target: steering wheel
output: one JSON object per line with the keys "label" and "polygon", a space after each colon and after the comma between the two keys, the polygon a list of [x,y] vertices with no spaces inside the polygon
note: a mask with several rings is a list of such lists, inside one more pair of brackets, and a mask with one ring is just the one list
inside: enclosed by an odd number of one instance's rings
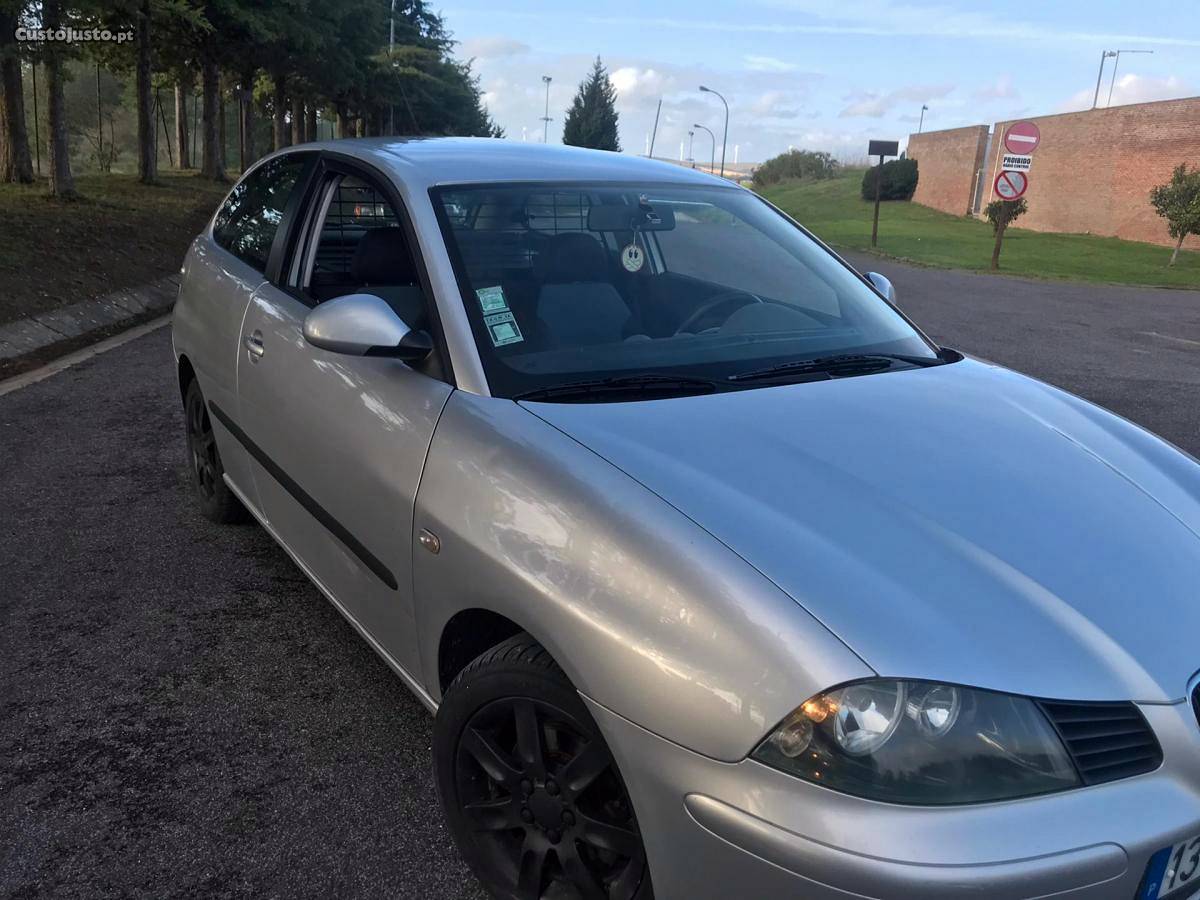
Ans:
{"label": "steering wheel", "polygon": [[691,314],[685,320],[675,331],[675,335],[686,333],[695,333],[694,329],[696,325],[715,310],[726,305],[735,304],[725,319],[742,306],[766,302],[760,297],[747,291],[736,289],[722,292],[712,298]]}

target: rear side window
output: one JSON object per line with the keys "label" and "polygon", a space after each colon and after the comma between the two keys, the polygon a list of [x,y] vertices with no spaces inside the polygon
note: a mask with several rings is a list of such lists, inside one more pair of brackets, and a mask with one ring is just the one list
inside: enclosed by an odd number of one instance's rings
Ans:
{"label": "rear side window", "polygon": [[308,162],[305,157],[287,156],[274,159],[259,167],[236,186],[216,217],[213,233],[218,244],[260,272],[265,271],[271,246],[288,200]]}

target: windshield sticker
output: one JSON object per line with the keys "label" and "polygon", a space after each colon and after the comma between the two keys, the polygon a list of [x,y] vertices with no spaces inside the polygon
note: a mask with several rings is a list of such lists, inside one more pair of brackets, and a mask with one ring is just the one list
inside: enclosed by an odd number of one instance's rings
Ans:
{"label": "windshield sticker", "polygon": [[492,286],[475,290],[484,314],[488,314],[509,310],[502,286]]}
{"label": "windshield sticker", "polygon": [[523,336],[511,312],[507,310],[483,317],[494,347],[499,347],[523,341]]}
{"label": "windshield sticker", "polygon": [[641,269],[644,263],[644,253],[634,242],[624,247],[621,253],[621,261],[624,268],[631,273],[636,273]]}

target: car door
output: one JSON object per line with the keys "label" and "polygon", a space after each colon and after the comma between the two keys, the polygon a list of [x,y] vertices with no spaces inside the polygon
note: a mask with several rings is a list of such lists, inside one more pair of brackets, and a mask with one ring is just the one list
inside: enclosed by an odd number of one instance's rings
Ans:
{"label": "car door", "polygon": [[[415,285],[382,284],[392,255],[373,254],[355,270],[355,254],[347,252],[347,241],[385,227],[390,241],[406,232],[405,245],[416,247],[398,196],[372,175],[327,160],[315,178],[280,276],[256,289],[250,301],[243,328],[246,344],[238,363],[238,389],[246,438],[254,449],[252,466],[258,496],[272,529],[307,571],[404,674],[419,672],[412,592],[413,507],[423,464],[439,416],[452,390],[433,359],[422,372],[396,359],[342,355],[311,346],[302,335],[304,317],[318,303],[346,293],[373,292],[392,302],[401,296],[411,319],[414,296],[418,304],[431,297],[419,260],[412,258],[406,277],[420,273]],[[348,178],[367,188],[345,189]]]}
{"label": "car door", "polygon": [[[309,153],[306,158],[272,157],[251,170],[233,188],[214,218],[211,229],[194,241],[185,262],[186,269],[175,311],[174,333],[177,352],[186,355],[195,372],[204,396],[215,409],[237,416],[236,375],[243,319],[252,294],[266,279],[266,268],[283,213],[307,166],[315,162],[315,154]],[[247,452],[230,434],[218,415],[213,415],[216,437],[226,475],[240,494],[254,503],[254,486]]]}

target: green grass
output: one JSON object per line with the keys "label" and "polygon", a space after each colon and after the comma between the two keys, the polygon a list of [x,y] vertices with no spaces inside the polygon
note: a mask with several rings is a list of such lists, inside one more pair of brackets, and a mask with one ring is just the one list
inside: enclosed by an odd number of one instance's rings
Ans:
{"label": "green grass", "polygon": [[[861,171],[850,170],[831,180],[787,183],[764,189],[761,193],[835,248],[871,252],[932,267],[988,271],[994,238],[988,222],[953,216],[909,202],[889,202],[881,204],[878,249],[870,250],[872,203],[860,199]],[[1200,289],[1200,252],[1182,250],[1174,267],[1168,267],[1171,248],[1090,235],[1053,234],[1010,227],[1005,235],[1000,263],[1003,274],[1097,282]]]}

